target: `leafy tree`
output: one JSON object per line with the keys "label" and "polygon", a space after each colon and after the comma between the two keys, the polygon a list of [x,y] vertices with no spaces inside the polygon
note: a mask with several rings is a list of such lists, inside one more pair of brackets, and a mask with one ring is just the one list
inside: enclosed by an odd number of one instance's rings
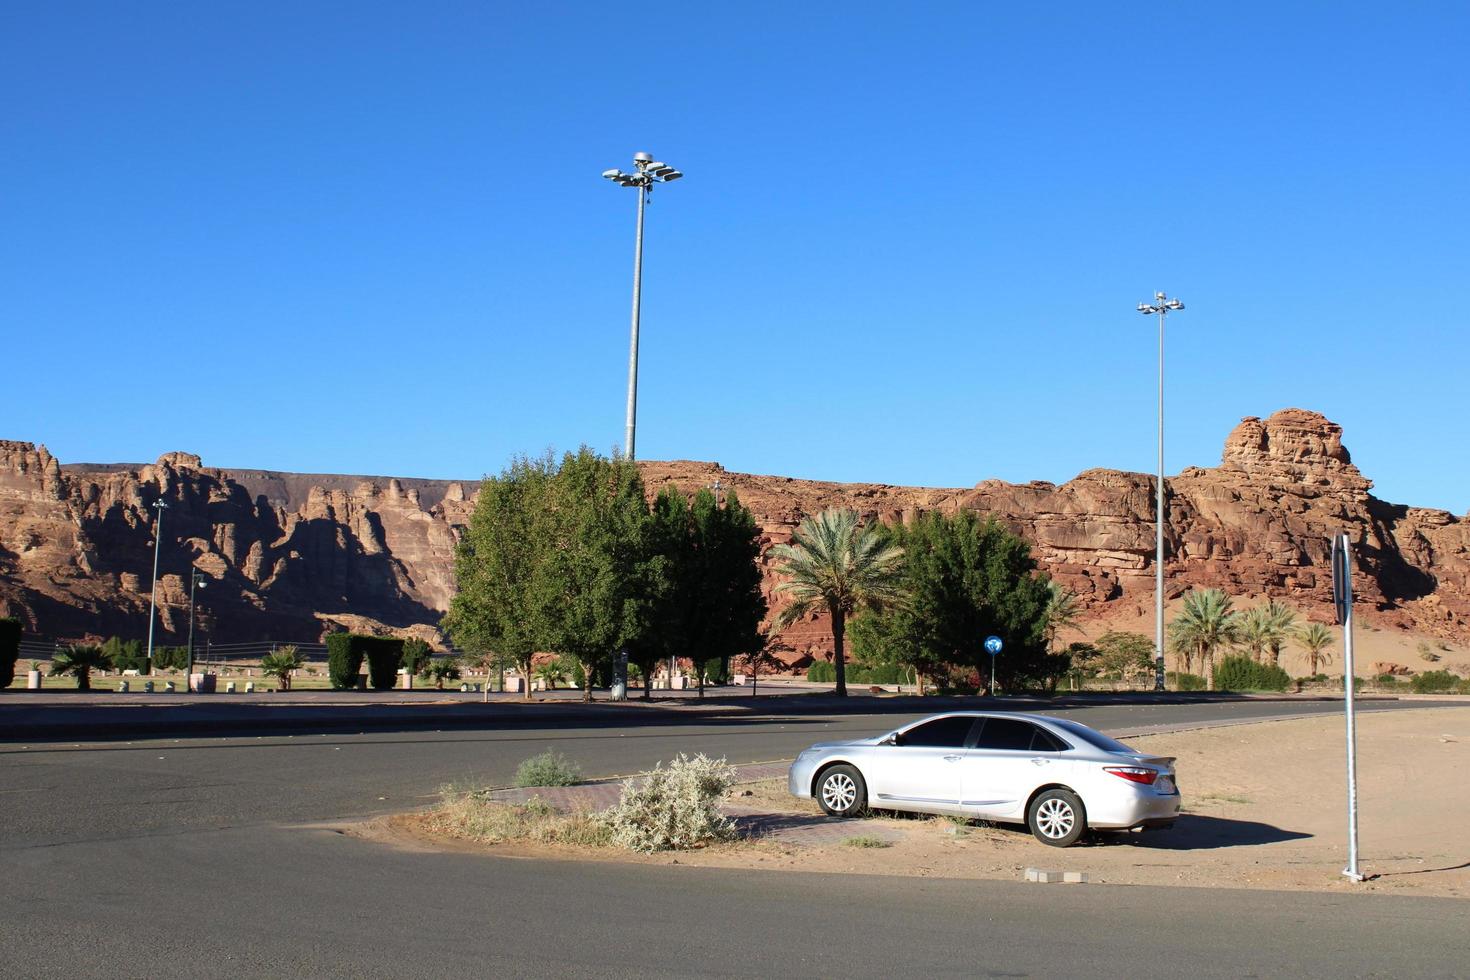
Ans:
{"label": "leafy tree", "polygon": [[[442,690],[446,681],[457,680],[461,678],[461,660],[453,655],[431,659],[425,666],[426,673],[433,679],[437,689]],[[490,685],[488,678],[485,687],[486,694],[488,693]]]}
{"label": "leafy tree", "polygon": [[22,625],[19,619],[5,617],[0,619],[0,690],[7,687],[14,681],[15,663],[19,655],[19,650],[22,633]]}
{"label": "leafy tree", "polygon": [[837,696],[846,697],[845,658],[845,634],[847,619],[862,608],[876,612],[900,605],[904,599],[903,578],[903,548],[878,528],[861,526],[856,512],[849,509],[830,509],[803,519],[789,544],[777,545],[771,550],[779,573],[787,578],[775,588],[793,600],[777,617],[778,628],[784,628],[820,609],[829,613],[833,641]]}
{"label": "leafy tree", "polygon": [[136,639],[125,641],[116,636],[112,636],[101,646],[111,666],[104,668],[118,671],[137,670],[141,674],[147,674],[149,666],[142,642]]}
{"label": "leafy tree", "polygon": [[1006,646],[994,665],[1005,688],[1050,683],[1066,669],[1062,660],[1049,659],[1047,627],[1054,594],[1046,577],[1038,574],[1027,543],[994,520],[964,510],[951,516],[933,512],[889,531],[906,555],[903,588],[909,599],[903,606],[880,617],[874,625],[899,662],[930,676],[945,676],[956,670],[988,676],[991,661],[982,644],[987,635],[1000,635]]}
{"label": "leafy tree", "polygon": [[1048,580],[1048,599],[1046,613],[1046,642],[1048,651],[1054,648],[1057,634],[1061,629],[1077,627],[1080,610],[1076,594],[1056,580]]}
{"label": "leafy tree", "polygon": [[1181,613],[1169,625],[1169,638],[1172,648],[1183,657],[1185,672],[1192,673],[1196,658],[1203,666],[1206,689],[1214,689],[1214,659],[1216,650],[1238,642],[1241,633],[1240,614],[1232,610],[1233,601],[1219,589],[1191,590],[1185,597]]}
{"label": "leafy tree", "polygon": [[112,666],[102,646],[87,644],[76,644],[65,647],[53,654],[50,666],[50,676],[62,676],[70,674],[76,677],[78,690],[89,690],[92,670],[108,669]]}
{"label": "leafy tree", "polygon": [[[546,558],[546,576],[556,590],[543,587],[537,594],[541,602],[536,614],[545,648],[575,657],[591,680],[601,662],[642,632],[650,610],[646,587],[649,515],[642,482],[635,464],[624,457],[605,458],[585,448],[565,455],[550,487],[549,508],[553,546]],[[583,701],[591,701],[591,683],[583,684]]]}
{"label": "leafy tree", "polygon": [[1073,662],[1079,668],[1095,676],[1102,675],[1115,676],[1130,682],[1154,673],[1154,645],[1151,639],[1141,634],[1132,632],[1109,631],[1092,644],[1073,644],[1069,649],[1073,654]]}
{"label": "leafy tree", "polygon": [[1295,637],[1307,654],[1310,675],[1315,676],[1319,673],[1319,665],[1331,662],[1333,654],[1325,649],[1336,641],[1336,636],[1330,628],[1320,623],[1310,622],[1296,632]]}
{"label": "leafy tree", "polygon": [[737,662],[742,672],[751,676],[752,697],[756,696],[759,675],[763,672],[770,673],[785,667],[785,662],[774,652],[777,648],[774,634],[766,633],[761,635],[765,641],[756,649],[742,652]]}
{"label": "leafy tree", "polygon": [[1237,634],[1234,642],[1237,647],[1249,654],[1250,660],[1262,663],[1272,627],[1265,607],[1254,607],[1239,614]]}
{"label": "leafy tree", "polygon": [[432,651],[429,644],[420,638],[411,637],[403,640],[401,660],[403,668],[409,673],[415,675],[427,675],[430,662],[432,658]]}
{"label": "leafy tree", "polygon": [[556,604],[562,591],[550,565],[555,544],[551,496],[556,464],[549,455],[538,459],[516,458],[501,475],[483,480],[475,508],[456,553],[455,572],[458,589],[442,622],[458,647],[486,656],[492,650],[516,664],[524,680],[523,697],[531,699],[532,659],[538,649],[544,614]]}
{"label": "leafy tree", "polygon": [[661,663],[684,654],[690,647],[694,599],[692,595],[695,578],[691,507],[687,499],[676,487],[666,486],[653,501],[645,544],[647,580],[645,613],[628,643],[630,663],[637,666],[644,679],[643,697],[651,698],[652,678]]}
{"label": "leafy tree", "polygon": [[279,678],[282,691],[290,691],[292,678],[295,671],[305,667],[306,658],[295,645],[285,645],[265,655],[261,661],[262,674]]}

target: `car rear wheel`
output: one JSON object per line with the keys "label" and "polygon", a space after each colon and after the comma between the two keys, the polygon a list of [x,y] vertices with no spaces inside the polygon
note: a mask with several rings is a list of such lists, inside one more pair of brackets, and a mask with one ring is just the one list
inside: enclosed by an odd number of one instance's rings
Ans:
{"label": "car rear wheel", "polygon": [[815,795],[824,813],[838,817],[850,817],[858,815],[866,808],[866,788],[864,780],[856,768],[844,763],[825,770],[819,778]]}
{"label": "car rear wheel", "polygon": [[1078,841],[1086,830],[1085,812],[1080,798],[1068,789],[1050,789],[1036,796],[1028,809],[1027,824],[1033,835],[1044,844],[1057,847],[1067,847]]}

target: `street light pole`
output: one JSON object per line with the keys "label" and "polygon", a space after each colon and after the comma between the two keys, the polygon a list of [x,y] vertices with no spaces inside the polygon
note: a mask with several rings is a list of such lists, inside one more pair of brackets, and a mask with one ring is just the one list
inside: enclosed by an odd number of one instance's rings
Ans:
{"label": "street light pole", "polygon": [[634,158],[634,171],[628,174],[615,169],[602,172],[602,176],[623,186],[636,188],[638,192],[633,290],[626,418],[625,452],[628,459],[636,459],[636,420],[642,265],[645,211],[654,183],[672,181],[682,177],[683,173],[659,161],[655,161],[647,152],[638,152]]}
{"label": "street light pole", "polygon": [[[680,179],[683,175],[680,171],[652,158],[648,152],[637,152],[634,157],[634,171],[627,174],[617,169],[604,170],[602,176],[622,186],[637,188],[638,194],[631,328],[626,415],[625,454],[630,461],[636,459],[636,420],[642,265],[645,210],[653,185],[657,182],[667,182]],[[671,656],[669,663],[669,682],[671,691],[677,658]],[[645,683],[651,683],[651,678],[645,678]]]}
{"label": "street light pole", "polygon": [[1184,304],[1177,299],[1167,299],[1164,292],[1156,292],[1154,304],[1140,303],[1136,308],[1145,315],[1157,315],[1158,321],[1158,456],[1156,518],[1156,668],[1154,689],[1162,692],[1165,688],[1164,585],[1164,530],[1166,519],[1164,481],[1164,353],[1165,321],[1167,313],[1184,309]]}
{"label": "street light pole", "polygon": [[155,524],[155,554],[153,568],[152,583],[150,593],[150,612],[147,649],[147,660],[148,674],[152,673],[154,641],[154,625],[156,610],[156,589],[161,541],[161,530],[163,515],[168,506],[161,498],[152,505],[157,512],[157,518]]}
{"label": "street light pole", "polygon": [[191,570],[190,591],[189,631],[188,636],[186,677],[186,691],[189,690],[193,671],[194,661],[195,602],[195,587],[206,588],[205,576],[196,569]]}

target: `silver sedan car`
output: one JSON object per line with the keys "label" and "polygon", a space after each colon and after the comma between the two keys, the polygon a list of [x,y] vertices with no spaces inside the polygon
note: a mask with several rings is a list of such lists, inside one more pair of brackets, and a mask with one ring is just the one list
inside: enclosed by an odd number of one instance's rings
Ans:
{"label": "silver sedan car", "polygon": [[789,770],[789,791],[796,797],[815,798],[826,813],[838,817],[854,816],[869,808],[956,815],[993,821],[1025,824],[1040,842],[1062,848],[1073,844],[1087,831],[1145,829],[1171,826],[1181,809],[1173,758],[1143,754],[1080,723],[1034,714],[955,712],[928,717],[878,737],[819,744],[802,751]]}

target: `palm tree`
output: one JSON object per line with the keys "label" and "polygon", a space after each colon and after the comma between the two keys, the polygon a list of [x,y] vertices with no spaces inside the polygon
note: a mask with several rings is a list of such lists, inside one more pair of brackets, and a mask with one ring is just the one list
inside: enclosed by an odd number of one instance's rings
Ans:
{"label": "palm tree", "polygon": [[306,658],[295,645],[286,645],[264,656],[261,661],[262,674],[279,678],[282,691],[290,691],[293,672],[305,666]]}
{"label": "palm tree", "polygon": [[1282,648],[1295,632],[1296,622],[1296,612],[1290,607],[1271,598],[1261,609],[1267,625],[1265,634],[1267,650],[1270,654],[1270,663],[1274,666],[1279,666],[1279,659]]}
{"label": "palm tree", "polygon": [[1241,616],[1232,610],[1232,600],[1218,589],[1193,590],[1186,595],[1181,613],[1170,625],[1171,643],[1177,651],[1184,653],[1186,669],[1192,665],[1193,657],[1197,656],[1202,661],[1206,689],[1214,689],[1214,659],[1216,648],[1238,642],[1241,632]]}
{"label": "palm tree", "polygon": [[1234,642],[1237,647],[1247,652],[1252,660],[1260,663],[1264,658],[1264,652],[1268,644],[1271,624],[1264,607],[1255,607],[1239,614],[1238,634]]}
{"label": "palm tree", "polygon": [[88,644],[74,644],[66,647],[56,652],[51,659],[50,670],[51,676],[61,676],[69,674],[76,676],[78,690],[90,690],[90,677],[92,669],[110,669],[111,661],[101,646]]}
{"label": "palm tree", "polygon": [[861,527],[856,511],[835,507],[803,519],[789,544],[772,547],[777,572],[789,578],[774,589],[790,596],[793,601],[775,618],[776,629],[782,629],[823,607],[831,617],[837,696],[846,697],[844,643],[846,618],[862,608],[877,612],[903,603],[902,572],[903,551],[875,527]]}
{"label": "palm tree", "polygon": [[1318,674],[1319,663],[1325,664],[1333,659],[1333,654],[1324,649],[1335,641],[1335,636],[1332,630],[1323,624],[1312,622],[1297,631],[1295,637],[1297,641],[1306,651],[1309,663],[1309,672],[1313,677]]}
{"label": "palm tree", "polygon": [[1076,627],[1079,608],[1076,593],[1054,579],[1047,582],[1049,592],[1046,610],[1046,634],[1048,652],[1054,648],[1056,635],[1060,629]]}

